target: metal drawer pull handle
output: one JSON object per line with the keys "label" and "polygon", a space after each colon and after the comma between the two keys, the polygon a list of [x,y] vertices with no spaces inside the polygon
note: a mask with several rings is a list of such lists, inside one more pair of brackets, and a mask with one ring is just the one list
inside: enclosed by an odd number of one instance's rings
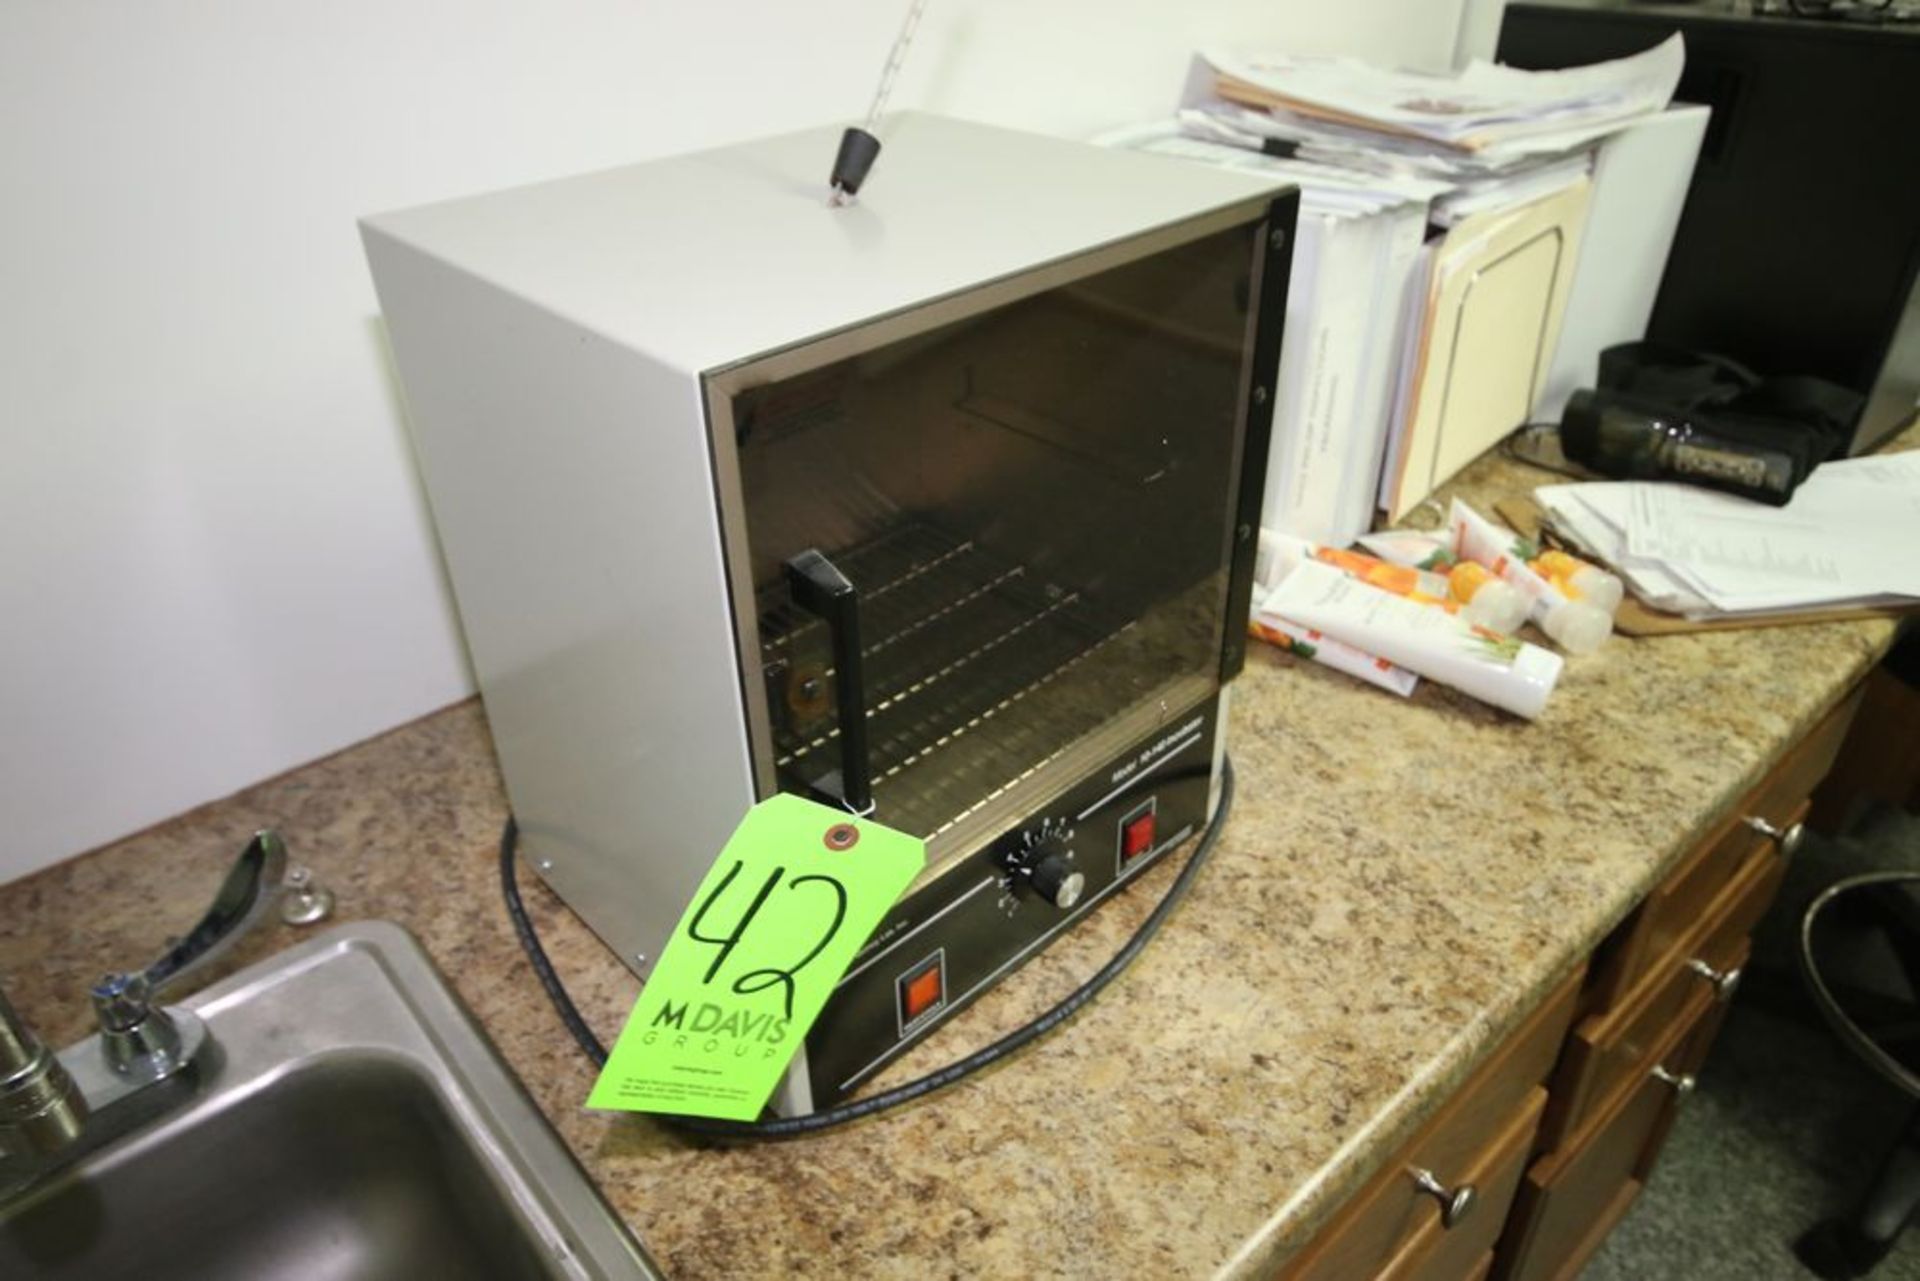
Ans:
{"label": "metal drawer pull handle", "polygon": [[1723,971],[1717,969],[1698,957],[1687,960],[1686,967],[1689,971],[1705,979],[1711,986],[1716,1001],[1723,1003],[1730,1000],[1743,978],[1743,969],[1738,967]]}
{"label": "metal drawer pull handle", "polygon": [[1677,1094],[1684,1097],[1694,1091],[1698,1081],[1692,1073],[1673,1073],[1663,1065],[1656,1065],[1651,1072],[1652,1077],[1671,1086]]}
{"label": "metal drawer pull handle", "polygon": [[1790,858],[1797,852],[1804,838],[1804,823],[1797,822],[1783,829],[1761,816],[1749,815],[1743,819],[1749,827],[1773,840],[1780,855]]}
{"label": "metal drawer pull handle", "polygon": [[1442,1228],[1450,1229],[1467,1217],[1477,1203],[1477,1191],[1472,1184],[1464,1184],[1449,1190],[1429,1169],[1413,1168],[1410,1173],[1417,1188],[1435,1198],[1440,1207]]}

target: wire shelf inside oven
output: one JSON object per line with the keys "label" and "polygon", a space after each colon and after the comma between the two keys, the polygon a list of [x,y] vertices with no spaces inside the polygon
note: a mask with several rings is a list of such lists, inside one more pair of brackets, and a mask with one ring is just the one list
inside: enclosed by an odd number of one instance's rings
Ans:
{"label": "wire shelf inside oven", "polygon": [[[1018,786],[1135,700],[1164,685],[1178,665],[1191,666],[1195,626],[1205,631],[1218,613],[1173,610],[1144,628],[1136,617],[1112,617],[1082,590],[1046,580],[1028,566],[993,555],[973,540],[950,536],[926,524],[908,524],[831,557],[860,593],[870,766],[879,821],[931,839]],[[764,602],[759,622],[777,766],[785,784],[800,787],[840,764],[827,627],[780,595]],[[1166,624],[1179,617],[1186,642],[1180,654]]]}

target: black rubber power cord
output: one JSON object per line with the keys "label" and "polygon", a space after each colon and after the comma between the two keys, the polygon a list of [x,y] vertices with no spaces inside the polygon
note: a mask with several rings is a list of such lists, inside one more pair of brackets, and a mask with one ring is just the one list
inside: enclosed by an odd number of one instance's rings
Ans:
{"label": "black rubber power cord", "polygon": [[[1222,759],[1220,800],[1215,815],[1187,861],[1149,915],[1116,954],[1078,988],[1040,1016],[989,1045],[932,1073],[877,1094],[804,1116],[747,1122],[675,1115],[658,1118],[682,1130],[721,1138],[788,1138],[821,1131],[896,1107],[951,1085],[1038,1039],[1065,1021],[1121,974],[1147,945],[1187,893],[1198,872],[1211,855],[1231,809],[1236,784],[1230,759]],[[586,1023],[553,968],[527,914],[514,876],[519,833],[515,819],[508,817],[500,840],[500,871],[503,896],[516,933],[534,971],[566,1028],[596,1066],[605,1065],[609,1052]]]}

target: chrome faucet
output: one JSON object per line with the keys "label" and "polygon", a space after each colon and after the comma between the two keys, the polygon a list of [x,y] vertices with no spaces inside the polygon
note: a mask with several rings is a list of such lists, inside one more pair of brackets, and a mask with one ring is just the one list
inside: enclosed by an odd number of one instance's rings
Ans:
{"label": "chrome faucet", "polygon": [[154,1004],[161,991],[203,970],[266,917],[289,878],[285,846],[276,833],[259,831],[233,865],[202,920],[144,971],[107,974],[91,991],[99,1032],[55,1055],[25,1026],[0,990],[0,1199],[21,1190],[190,1096],[196,1070],[210,1044],[204,1022],[191,1011]]}

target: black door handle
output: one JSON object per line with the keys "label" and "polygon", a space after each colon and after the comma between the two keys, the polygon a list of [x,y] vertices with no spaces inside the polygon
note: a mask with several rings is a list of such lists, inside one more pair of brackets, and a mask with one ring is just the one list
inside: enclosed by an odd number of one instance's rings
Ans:
{"label": "black door handle", "polygon": [[873,810],[868,750],[858,590],[823,552],[809,548],[785,562],[786,577],[794,603],[825,621],[831,637],[840,750],[840,769],[808,783],[818,797],[864,816]]}

